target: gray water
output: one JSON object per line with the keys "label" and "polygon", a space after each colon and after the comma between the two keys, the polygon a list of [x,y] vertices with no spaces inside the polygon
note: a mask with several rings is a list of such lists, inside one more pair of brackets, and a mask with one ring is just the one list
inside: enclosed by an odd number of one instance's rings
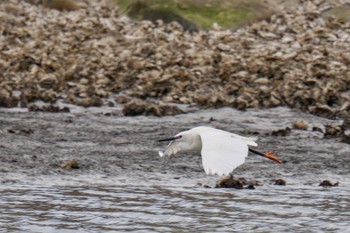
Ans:
{"label": "gray water", "polygon": [[[93,232],[308,232],[350,232],[350,145],[338,142],[336,138],[324,139],[322,133],[312,130],[313,125],[322,128],[327,124],[339,122],[296,112],[283,108],[240,112],[229,108],[198,111],[173,117],[136,117],[108,116],[104,114],[108,109],[99,108],[94,112],[90,110],[56,114],[7,111],[0,111],[0,232],[48,233]],[[245,163],[234,171],[235,176],[259,181],[262,185],[253,190],[221,189],[213,188],[218,177],[206,176],[201,165],[201,157],[195,153],[185,153],[161,160],[156,152],[167,145],[154,141],[198,125],[209,125],[247,136],[258,136],[259,150],[266,151],[273,149],[277,150],[277,156],[283,160],[283,164],[276,164],[259,156],[249,155]],[[293,130],[290,135],[283,137],[271,136],[271,132],[291,125],[297,119],[308,119],[309,130]],[[62,163],[73,158],[79,162],[80,169],[66,170],[61,168]],[[339,182],[339,186],[325,188],[318,185],[325,179]],[[272,185],[277,177],[287,180],[287,186]],[[31,129],[33,133],[27,133],[22,129]]]}
{"label": "gray water", "polygon": [[349,189],[337,187],[330,188],[299,186],[288,187],[268,186],[262,186],[257,190],[214,189],[197,187],[184,187],[179,184],[175,186],[165,186],[161,185],[141,186],[118,185],[108,186],[41,186],[34,187],[24,185],[8,187],[1,187],[1,198],[0,209],[2,217],[0,221],[3,232],[108,232],[346,232],[350,232]]}

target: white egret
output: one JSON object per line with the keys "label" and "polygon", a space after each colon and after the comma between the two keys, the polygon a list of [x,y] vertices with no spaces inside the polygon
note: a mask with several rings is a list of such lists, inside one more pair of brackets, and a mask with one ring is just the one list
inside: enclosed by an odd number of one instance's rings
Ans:
{"label": "white egret", "polygon": [[271,159],[280,164],[281,160],[274,156],[274,150],[267,153],[263,153],[250,148],[247,146],[257,146],[256,138],[244,137],[226,131],[204,126],[199,126],[186,131],[179,133],[173,137],[159,140],[159,142],[166,141],[171,141],[164,152],[160,151],[159,152],[160,157],[174,155],[179,152],[201,151],[202,159],[202,164],[207,175],[227,175],[235,168],[244,163],[245,159],[249,151],[261,156]]}

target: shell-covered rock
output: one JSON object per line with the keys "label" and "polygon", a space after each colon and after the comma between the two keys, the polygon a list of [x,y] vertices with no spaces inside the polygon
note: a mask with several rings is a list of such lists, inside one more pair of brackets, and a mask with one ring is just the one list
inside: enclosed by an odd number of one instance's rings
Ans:
{"label": "shell-covered rock", "polygon": [[207,31],[201,30],[190,33],[177,23],[166,24],[161,21],[134,21],[119,16],[117,8],[104,1],[87,1],[74,11],[61,11],[46,8],[40,4],[32,4],[28,1],[10,0],[0,4],[0,86],[0,106],[10,107],[19,105],[26,106],[37,99],[54,104],[59,99],[82,106],[100,106],[107,103],[107,97],[123,95],[133,98],[159,100],[170,103],[195,104],[205,107],[231,106],[238,109],[275,107],[283,105],[326,117],[348,116],[350,109],[350,52],[349,48],[350,24],[343,20],[322,15],[323,11],[340,6],[348,1],[325,1],[315,0],[301,1],[298,7],[282,9],[267,20],[260,21],[235,31],[225,30],[216,25]]}
{"label": "shell-covered rock", "polygon": [[156,103],[151,101],[132,100],[128,102],[127,102],[122,110],[124,115],[129,116],[145,115],[164,116],[170,116],[180,114],[184,112],[181,109],[176,106],[172,105],[160,105]]}
{"label": "shell-covered rock", "polygon": [[294,129],[307,130],[308,128],[308,121],[301,119],[302,120],[298,120],[294,122],[293,123],[293,127]]}

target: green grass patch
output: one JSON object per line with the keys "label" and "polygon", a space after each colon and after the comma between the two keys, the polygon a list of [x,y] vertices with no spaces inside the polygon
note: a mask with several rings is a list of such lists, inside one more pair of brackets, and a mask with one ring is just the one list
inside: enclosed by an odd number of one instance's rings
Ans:
{"label": "green grass patch", "polygon": [[157,11],[164,12],[168,12],[172,15],[177,15],[189,21],[194,23],[202,28],[208,28],[214,24],[212,23],[217,23],[223,27],[230,28],[240,26],[247,22],[249,22],[267,9],[260,1],[256,0],[247,1],[233,0],[219,0],[215,1],[211,0],[165,0],[114,0],[120,7],[123,12],[127,12],[129,16],[136,19],[147,18],[144,14]]}

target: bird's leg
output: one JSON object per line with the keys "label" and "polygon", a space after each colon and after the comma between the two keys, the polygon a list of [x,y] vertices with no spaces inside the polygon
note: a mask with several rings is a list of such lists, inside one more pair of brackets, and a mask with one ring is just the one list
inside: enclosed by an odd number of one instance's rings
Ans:
{"label": "bird's leg", "polygon": [[251,148],[249,148],[249,151],[253,153],[261,156],[265,156],[267,153],[268,155],[272,155],[276,152],[273,150],[266,153],[266,154],[256,150],[255,150]]}
{"label": "bird's leg", "polygon": [[271,151],[265,153],[265,155],[269,156],[273,156],[275,152],[275,150],[271,150]]}
{"label": "bird's leg", "polygon": [[268,158],[278,163],[282,163],[282,161],[278,158],[274,156],[275,151],[273,150],[266,153],[263,153],[253,149],[249,148],[249,152],[250,151],[255,154]]}

